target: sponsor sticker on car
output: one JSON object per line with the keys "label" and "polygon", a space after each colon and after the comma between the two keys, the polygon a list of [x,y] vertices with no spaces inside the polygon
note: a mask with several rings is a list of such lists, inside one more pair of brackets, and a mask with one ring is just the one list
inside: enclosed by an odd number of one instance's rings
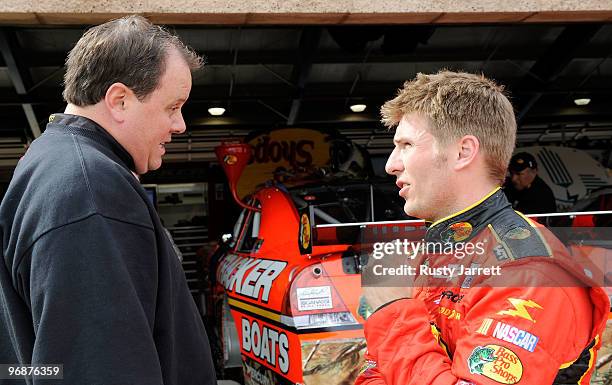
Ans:
{"label": "sponsor sticker on car", "polygon": [[298,310],[302,311],[317,310],[329,309],[333,308],[331,290],[330,286],[319,286],[317,287],[297,288]]}
{"label": "sponsor sticker on car", "polygon": [[265,325],[261,325],[255,320],[252,321],[246,318],[242,318],[241,322],[242,332],[242,341],[241,346],[244,351],[252,354],[259,359],[266,362],[274,368],[278,368],[284,374],[288,373],[290,364],[289,357],[289,342],[287,334],[281,330]]}

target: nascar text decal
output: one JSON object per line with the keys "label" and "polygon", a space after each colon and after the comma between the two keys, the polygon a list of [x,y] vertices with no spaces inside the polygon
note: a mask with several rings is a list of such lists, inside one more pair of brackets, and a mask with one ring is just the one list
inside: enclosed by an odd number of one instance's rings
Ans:
{"label": "nascar text decal", "polygon": [[238,294],[262,301],[267,303],[274,280],[279,276],[286,266],[287,262],[242,257],[231,254],[222,260],[218,273],[218,281],[229,291],[233,291]]}
{"label": "nascar text decal", "polygon": [[540,338],[526,331],[500,321],[496,321],[492,319],[487,318],[483,320],[481,327],[477,331],[479,334],[488,335],[492,325],[495,324],[493,331],[490,335],[498,339],[509,342],[530,352],[534,352],[535,349]]}
{"label": "nascar text decal", "polygon": [[246,318],[242,318],[242,349],[247,352],[251,353],[256,357],[265,361],[273,367],[278,367],[283,374],[287,374],[289,370],[289,343],[287,335],[283,332],[263,325],[261,327],[257,321],[250,321]]}

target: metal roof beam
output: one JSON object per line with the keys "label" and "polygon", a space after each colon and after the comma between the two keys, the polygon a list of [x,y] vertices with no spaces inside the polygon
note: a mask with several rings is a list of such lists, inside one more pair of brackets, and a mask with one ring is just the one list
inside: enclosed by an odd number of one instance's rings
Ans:
{"label": "metal roof beam", "polygon": [[[420,47],[413,53],[403,53],[387,55],[377,50],[372,52],[368,59],[368,63],[417,63],[440,62],[475,62],[486,61],[491,53],[482,49],[471,47]],[[272,65],[291,65],[295,63],[295,50],[246,50],[242,47],[236,65],[257,65],[261,64]],[[510,60],[515,61],[537,61],[542,55],[542,46],[505,46],[500,47],[489,61],[493,62]],[[59,67],[64,65],[68,52],[42,52],[25,49],[21,55],[25,63],[30,67]],[[334,50],[319,51],[313,59],[313,64],[357,64],[362,62],[364,54],[345,52]],[[610,45],[602,44],[577,47],[574,58],[579,59],[596,59],[602,57],[602,53],[608,51]],[[226,50],[218,51],[205,51],[201,52],[206,58],[207,65],[233,65],[234,55]],[[6,62],[0,58],[0,67],[6,67]]]}
{"label": "metal roof beam", "polygon": [[[279,82],[260,84],[245,84],[235,85],[231,99],[235,102],[281,101],[291,99],[293,88]],[[15,92],[14,88],[0,87],[0,107],[7,106],[19,106],[25,103],[29,103],[33,105],[52,105],[56,108],[64,103],[61,97],[62,87],[41,87],[36,90],[25,95],[20,95]],[[496,78],[502,84],[510,84],[509,88],[514,99],[527,97],[538,92],[544,96],[551,95],[566,95],[576,91],[575,85],[582,81],[583,77],[569,77],[556,80],[554,86],[538,84],[534,82],[525,86],[526,88],[517,88],[521,85],[512,85],[512,79]],[[336,83],[309,83],[302,96],[303,101],[322,101],[345,100],[347,91],[353,83],[345,82]],[[385,100],[393,96],[397,89],[402,86],[402,81],[384,82],[373,82],[361,81],[352,96],[368,99],[368,101]],[[186,108],[199,103],[207,103],[213,101],[220,102],[228,100],[227,87],[224,83],[216,85],[194,85],[191,92]],[[612,98],[612,76],[598,76],[578,90],[580,94],[599,95],[599,99],[606,98]]]}
{"label": "metal roof beam", "polygon": [[[518,89],[525,88],[531,83],[536,82],[542,83],[542,86],[546,87],[558,77],[575,56],[578,48],[587,44],[603,26],[599,24],[584,24],[580,25],[572,25],[565,28],[550,47],[532,67],[527,73]],[[542,93],[536,93],[524,104],[517,116],[518,121],[522,120],[543,95]]]}
{"label": "metal roof beam", "polygon": [[297,119],[301,105],[301,99],[304,93],[304,89],[309,75],[311,71],[314,57],[318,48],[321,35],[321,27],[305,27],[302,32],[300,39],[299,47],[297,53],[297,58],[290,82],[297,86],[291,105],[290,111],[288,115],[287,124],[290,126],[294,125]]}

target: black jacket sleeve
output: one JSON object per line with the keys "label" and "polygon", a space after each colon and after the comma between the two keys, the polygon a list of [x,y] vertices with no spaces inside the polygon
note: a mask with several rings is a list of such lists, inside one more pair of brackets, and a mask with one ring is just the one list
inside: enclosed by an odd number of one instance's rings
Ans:
{"label": "black jacket sleeve", "polygon": [[152,229],[111,219],[95,214],[51,231],[40,237],[20,262],[17,271],[23,297],[30,306],[35,337],[32,364],[63,364],[63,381],[42,381],[44,385],[57,384],[151,385],[162,384],[162,374],[153,336],[158,268],[155,237]]}

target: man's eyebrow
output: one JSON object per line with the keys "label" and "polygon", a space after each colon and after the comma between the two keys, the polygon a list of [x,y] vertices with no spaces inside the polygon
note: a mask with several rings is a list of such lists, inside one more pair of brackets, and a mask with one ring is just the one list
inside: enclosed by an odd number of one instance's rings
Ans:
{"label": "man's eyebrow", "polygon": [[182,97],[181,97],[174,99],[170,104],[170,105],[174,105],[178,103],[183,104],[185,103],[187,99]]}
{"label": "man's eyebrow", "polygon": [[400,137],[395,137],[394,136],[393,141],[395,144],[411,140],[406,136],[398,136]]}

